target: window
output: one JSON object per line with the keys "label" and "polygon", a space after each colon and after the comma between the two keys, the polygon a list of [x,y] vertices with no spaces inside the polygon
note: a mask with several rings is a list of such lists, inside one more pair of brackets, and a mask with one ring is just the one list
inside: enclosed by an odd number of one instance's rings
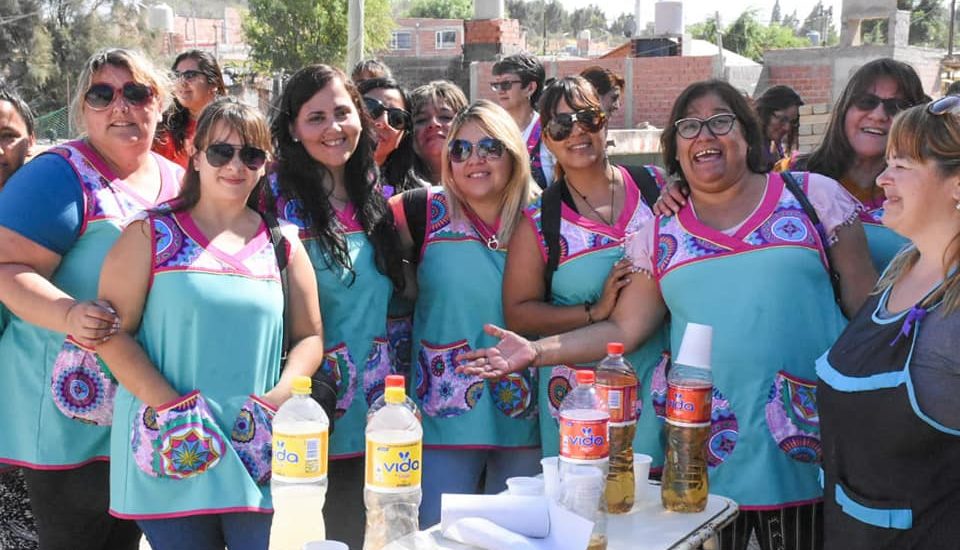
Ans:
{"label": "window", "polygon": [[407,31],[393,31],[390,46],[391,50],[408,50],[412,48],[412,33]]}
{"label": "window", "polygon": [[457,33],[453,30],[449,30],[445,31],[436,31],[436,49],[453,48],[457,45]]}

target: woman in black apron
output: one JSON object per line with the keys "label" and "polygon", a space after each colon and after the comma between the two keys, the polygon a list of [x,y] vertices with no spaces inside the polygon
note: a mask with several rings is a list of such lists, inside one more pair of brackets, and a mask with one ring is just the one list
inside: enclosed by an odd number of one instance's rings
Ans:
{"label": "woman in black apron", "polygon": [[886,194],[883,224],[914,242],[898,254],[878,283],[877,289],[827,354],[818,361],[818,399],[822,434],[826,549],[960,549],[960,336],[960,97],[949,97],[907,110],[893,123],[887,148],[887,166],[876,181]]}

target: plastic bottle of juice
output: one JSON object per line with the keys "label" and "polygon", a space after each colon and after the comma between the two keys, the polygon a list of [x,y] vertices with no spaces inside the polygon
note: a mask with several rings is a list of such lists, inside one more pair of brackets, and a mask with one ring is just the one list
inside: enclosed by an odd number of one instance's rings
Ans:
{"label": "plastic bottle of juice", "polygon": [[706,446],[710,431],[713,384],[711,367],[712,327],[688,322],[679,352],[667,378],[666,424],[667,444],[661,489],[662,503],[665,509],[678,512],[701,512],[706,506],[709,489],[707,455]]}
{"label": "plastic bottle of juice", "polygon": [[405,394],[402,376],[392,375],[387,377],[385,392],[370,408],[367,416],[364,501],[366,508],[366,524],[364,550],[379,550],[393,541],[418,530],[418,518],[421,499],[422,438],[423,433],[416,406]]}
{"label": "plastic bottle of juice", "polygon": [[639,388],[639,381],[630,363],[623,357],[624,347],[622,343],[612,342],[607,345],[607,355],[597,366],[596,374],[597,380],[596,384],[597,392],[601,399],[606,402],[610,416],[610,460],[605,492],[607,511],[612,514],[621,514],[629,512],[633,506],[635,498],[635,489],[633,465],[633,442],[638,418],[637,407]]}
{"label": "plastic bottle of juice", "polygon": [[322,514],[327,488],[328,442],[329,420],[322,407],[311,398],[311,378],[300,375],[293,380],[292,397],[279,408],[273,420],[273,448],[271,490],[274,512],[270,541],[270,550],[300,550],[306,542],[325,539],[325,528]]}
{"label": "plastic bottle of juice", "polygon": [[577,386],[566,395],[559,409],[560,443],[559,475],[560,479],[560,505],[594,523],[588,550],[602,550],[606,548],[605,488],[609,459],[609,424],[610,416],[605,403],[599,396],[595,386],[595,372],[583,369],[576,372]]}

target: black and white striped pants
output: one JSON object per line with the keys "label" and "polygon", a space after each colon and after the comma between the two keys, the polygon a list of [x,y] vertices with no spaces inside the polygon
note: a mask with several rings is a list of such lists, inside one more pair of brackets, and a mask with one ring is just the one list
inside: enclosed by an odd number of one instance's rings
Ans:
{"label": "black and white striped pants", "polygon": [[767,511],[741,511],[733,523],[720,531],[720,550],[745,550],[753,532],[762,550],[821,550],[823,546],[823,503],[817,503]]}

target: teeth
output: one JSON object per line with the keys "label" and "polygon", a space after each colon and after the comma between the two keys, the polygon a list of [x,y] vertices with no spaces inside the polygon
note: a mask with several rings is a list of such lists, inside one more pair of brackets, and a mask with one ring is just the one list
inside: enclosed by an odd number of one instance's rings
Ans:
{"label": "teeth", "polygon": [[719,155],[720,151],[716,149],[706,149],[695,154],[693,159],[697,160],[703,157],[710,155]]}
{"label": "teeth", "polygon": [[886,132],[882,130],[874,128],[864,128],[860,131],[867,133],[875,135],[879,135],[881,136],[886,135]]}
{"label": "teeth", "polygon": [[342,145],[347,140],[344,138],[339,138],[341,139],[323,141],[323,144],[330,147],[334,147]]}
{"label": "teeth", "polygon": [[473,173],[468,176],[468,179],[477,179],[489,176],[489,172],[476,172],[478,173]]}
{"label": "teeth", "polygon": [[582,143],[580,144],[574,145],[570,147],[571,150],[575,150],[588,148],[591,145],[588,143]]}

